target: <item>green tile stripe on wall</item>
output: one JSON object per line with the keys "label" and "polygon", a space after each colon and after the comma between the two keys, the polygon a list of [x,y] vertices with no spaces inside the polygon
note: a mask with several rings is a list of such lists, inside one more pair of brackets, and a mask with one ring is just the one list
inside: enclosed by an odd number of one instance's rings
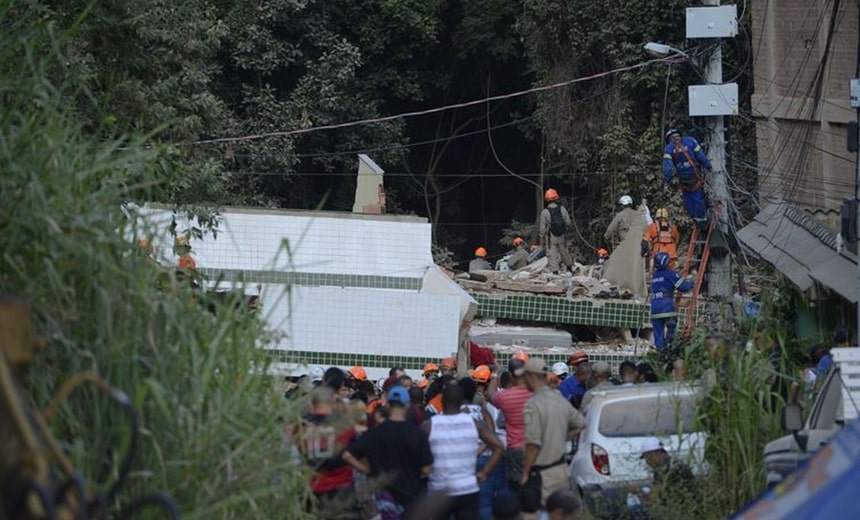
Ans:
{"label": "green tile stripe on wall", "polygon": [[649,320],[649,304],[615,300],[596,300],[578,299],[571,301],[564,297],[535,295],[490,295],[479,293],[471,293],[478,303],[477,316],[540,322],[628,328],[635,328]]}
{"label": "green tile stripe on wall", "polygon": [[351,275],[327,273],[312,273],[264,270],[245,270],[202,268],[198,270],[211,280],[222,280],[230,282],[267,283],[307,286],[325,286],[394,289],[416,291],[420,290],[422,283],[422,278],[398,277],[370,275]]}
{"label": "green tile stripe on wall", "polygon": [[417,357],[397,355],[353,354],[349,353],[284,350],[268,349],[267,353],[273,362],[294,363],[310,365],[320,365],[325,367],[334,366],[345,366],[382,367],[386,368],[401,367],[405,369],[421,371],[428,362],[439,363],[440,358]]}

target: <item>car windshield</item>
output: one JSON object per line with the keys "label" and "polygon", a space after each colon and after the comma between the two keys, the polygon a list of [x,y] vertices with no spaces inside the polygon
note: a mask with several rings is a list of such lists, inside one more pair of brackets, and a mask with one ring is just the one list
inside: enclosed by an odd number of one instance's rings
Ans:
{"label": "car windshield", "polygon": [[695,407],[692,396],[671,396],[662,395],[605,404],[600,415],[599,430],[600,434],[606,437],[633,437],[670,435],[694,431]]}

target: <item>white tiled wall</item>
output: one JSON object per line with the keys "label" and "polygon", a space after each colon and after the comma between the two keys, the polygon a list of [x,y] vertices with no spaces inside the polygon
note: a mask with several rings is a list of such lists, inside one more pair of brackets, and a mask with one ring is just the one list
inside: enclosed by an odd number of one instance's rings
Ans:
{"label": "white tiled wall", "polygon": [[459,300],[457,296],[390,290],[326,287],[293,287],[289,294],[282,285],[268,284],[262,293],[263,313],[270,328],[284,332],[281,341],[271,347],[300,351],[315,351],[431,357],[444,357],[456,350],[459,322]]}
{"label": "white tiled wall", "polygon": [[[396,221],[355,219],[341,217],[311,216],[277,213],[240,213],[227,210],[222,216],[216,239],[210,234],[201,239],[192,239],[192,246],[198,266],[219,269],[262,270],[280,270],[302,272],[409,277],[421,277],[428,266],[432,264],[430,228],[429,223]],[[157,237],[154,241],[163,257],[172,258],[171,243],[167,237]],[[148,215],[163,223],[158,228],[165,229],[164,222],[170,220],[170,212],[165,210],[148,210]],[[180,222],[178,232],[188,227],[187,223]]]}

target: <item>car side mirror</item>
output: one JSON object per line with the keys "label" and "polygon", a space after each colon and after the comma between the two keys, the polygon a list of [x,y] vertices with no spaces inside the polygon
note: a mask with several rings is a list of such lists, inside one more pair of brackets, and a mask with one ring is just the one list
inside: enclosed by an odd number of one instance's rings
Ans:
{"label": "car side mirror", "polygon": [[783,406],[781,417],[781,425],[784,430],[794,433],[802,429],[803,425],[802,410],[799,404],[795,403],[790,403]]}

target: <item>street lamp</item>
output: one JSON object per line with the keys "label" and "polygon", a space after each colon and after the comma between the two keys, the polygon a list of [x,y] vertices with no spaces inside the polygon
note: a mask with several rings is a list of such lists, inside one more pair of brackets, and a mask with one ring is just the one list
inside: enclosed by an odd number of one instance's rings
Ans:
{"label": "street lamp", "polygon": [[643,46],[645,51],[648,55],[657,58],[664,58],[672,56],[680,56],[692,62],[692,58],[690,55],[683,51],[674,47],[665,44],[653,42],[649,42]]}

